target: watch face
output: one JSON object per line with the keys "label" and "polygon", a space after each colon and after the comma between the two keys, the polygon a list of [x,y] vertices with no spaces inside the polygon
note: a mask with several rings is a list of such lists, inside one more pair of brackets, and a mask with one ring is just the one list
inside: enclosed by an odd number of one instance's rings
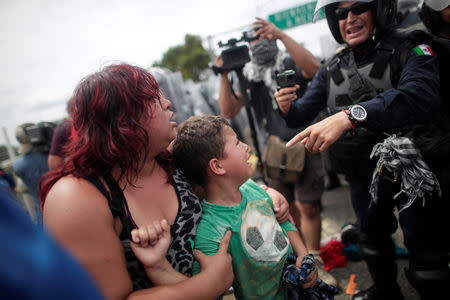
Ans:
{"label": "watch face", "polygon": [[355,120],[359,121],[363,121],[365,120],[367,116],[367,112],[366,111],[363,107],[359,105],[356,105],[351,107],[351,111],[350,112],[355,119]]}

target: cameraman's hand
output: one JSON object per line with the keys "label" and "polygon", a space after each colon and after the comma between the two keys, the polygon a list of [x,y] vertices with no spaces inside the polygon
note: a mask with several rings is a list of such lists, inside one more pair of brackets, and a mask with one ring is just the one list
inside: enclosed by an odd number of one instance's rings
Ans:
{"label": "cameraman's hand", "polygon": [[261,36],[259,37],[271,40],[275,40],[279,39],[281,40],[284,34],[285,33],[278,28],[272,23],[265,20],[261,18],[256,17],[257,21],[256,20],[253,24],[254,27],[263,27],[254,33]]}
{"label": "cameraman's hand", "polygon": [[216,56],[214,63],[217,67],[223,67],[224,64],[223,59],[221,54],[217,55],[219,56]]}
{"label": "cameraman's hand", "polygon": [[[216,67],[221,68],[224,66],[224,62],[221,54],[219,54],[215,59],[214,64]],[[226,77],[228,74],[228,72],[224,71],[222,71],[221,74]]]}
{"label": "cameraman's hand", "polygon": [[287,114],[290,110],[291,102],[296,101],[297,97],[296,91],[301,87],[298,85],[296,85],[292,87],[283,88],[275,92],[274,96],[276,100],[278,103],[280,109],[283,114]]}

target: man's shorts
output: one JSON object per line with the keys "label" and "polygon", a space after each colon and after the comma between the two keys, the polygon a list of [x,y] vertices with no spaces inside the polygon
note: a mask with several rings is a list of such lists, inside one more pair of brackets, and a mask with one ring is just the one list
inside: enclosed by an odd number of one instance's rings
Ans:
{"label": "man's shorts", "polygon": [[313,154],[307,151],[306,150],[305,166],[298,183],[294,184],[286,184],[282,183],[278,180],[267,178],[268,187],[269,186],[277,190],[284,195],[289,202],[296,200],[302,203],[315,203],[320,204],[320,200],[324,191],[324,171],[321,154]]}

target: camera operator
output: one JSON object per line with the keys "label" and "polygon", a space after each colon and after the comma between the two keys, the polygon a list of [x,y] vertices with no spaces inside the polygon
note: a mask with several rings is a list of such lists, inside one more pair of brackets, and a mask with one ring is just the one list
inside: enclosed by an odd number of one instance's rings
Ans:
{"label": "camera operator", "polygon": [[[309,82],[320,67],[320,62],[307,50],[271,23],[259,18],[252,24],[254,39],[250,43],[251,61],[246,64],[243,69],[243,74],[248,83],[247,87],[250,91],[250,105],[255,117],[254,125],[258,128],[259,140],[265,149],[269,136],[277,136],[283,141],[287,141],[303,128],[288,128],[280,113],[273,95],[277,88],[276,75],[277,74],[289,69],[295,70],[297,77],[297,92],[299,96],[304,93]],[[328,273],[323,270],[320,258],[320,241],[321,227],[320,202],[324,189],[323,168],[320,154],[306,153],[304,169],[295,183],[288,183],[272,178],[267,178],[268,185],[284,194],[290,203],[290,211],[296,223],[300,225],[300,230],[307,248],[315,256],[320,278],[330,285],[337,286],[337,281]],[[219,105],[222,116],[230,119],[236,116],[245,104],[243,96],[239,91],[234,91],[229,80],[227,71],[222,71],[219,95]],[[290,56],[278,49],[277,44],[277,38],[283,42]],[[215,65],[220,68],[224,66],[224,62],[220,54],[215,61]]]}

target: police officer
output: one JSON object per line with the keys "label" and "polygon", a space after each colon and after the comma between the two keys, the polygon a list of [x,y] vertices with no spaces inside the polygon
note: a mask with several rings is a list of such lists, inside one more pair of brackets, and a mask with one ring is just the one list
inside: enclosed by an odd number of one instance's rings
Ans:
{"label": "police officer", "polygon": [[448,39],[450,39],[450,0],[425,0],[423,3],[419,14],[421,19],[425,26],[429,29],[432,34]]}
{"label": "police officer", "polygon": [[[405,196],[394,197],[398,192],[398,186],[386,171],[380,178],[377,204],[370,205],[369,187],[376,162],[369,159],[372,147],[386,137],[383,133],[394,133],[406,126],[429,121],[440,108],[439,86],[440,82],[438,61],[429,45],[416,43],[406,37],[401,39],[394,30],[396,11],[396,0],[369,0],[351,1],[319,0],[315,12],[323,8],[331,33],[338,43],[344,44],[343,50],[330,59],[317,73],[303,97],[296,102],[295,88],[284,88],[274,94],[289,126],[293,127],[308,123],[324,108],[328,109],[330,116],[300,132],[286,146],[301,142],[310,151],[314,153],[327,151],[334,166],[345,174],[350,186],[351,198],[361,233],[359,243],[360,253],[366,262],[374,283],[373,287],[354,295],[352,299],[404,299],[396,281],[395,248],[391,238],[397,227],[397,221],[393,213],[394,206],[401,206],[406,200]],[[399,219],[403,232],[405,245],[411,253],[407,277],[423,299],[434,299],[447,293],[446,289],[450,281],[447,257],[449,246],[448,201],[442,201],[436,196],[430,196],[424,207],[421,198],[399,214]],[[404,64],[399,56],[406,52]]]}
{"label": "police officer", "polygon": [[[439,47],[441,51],[438,55],[440,67],[440,72],[441,82],[450,82],[450,0],[425,0],[422,5],[419,13],[420,19],[434,37],[433,38],[434,44]],[[441,91],[442,105],[444,106],[444,110],[450,113],[450,85],[446,84],[441,84]]]}

